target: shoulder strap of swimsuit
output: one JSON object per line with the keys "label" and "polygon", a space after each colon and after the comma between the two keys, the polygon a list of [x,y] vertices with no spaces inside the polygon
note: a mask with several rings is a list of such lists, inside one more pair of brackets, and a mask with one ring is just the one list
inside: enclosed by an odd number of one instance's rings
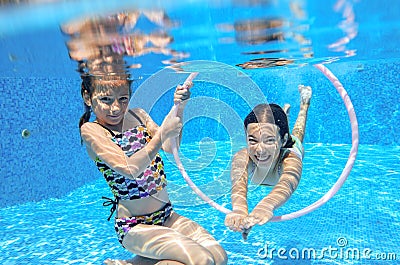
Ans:
{"label": "shoulder strap of swimsuit", "polygon": [[93,122],[99,125],[111,133],[112,136],[115,137],[115,133],[111,130],[103,125],[95,121]]}
{"label": "shoulder strap of swimsuit", "polygon": [[133,116],[142,124],[144,124],[138,115],[134,113],[130,108],[128,111],[132,116]]}

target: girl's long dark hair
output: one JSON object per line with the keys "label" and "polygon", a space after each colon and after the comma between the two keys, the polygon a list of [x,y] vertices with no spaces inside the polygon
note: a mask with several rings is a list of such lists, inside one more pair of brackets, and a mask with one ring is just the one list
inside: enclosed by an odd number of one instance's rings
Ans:
{"label": "girl's long dark hair", "polygon": [[[91,107],[87,105],[85,101],[84,102],[84,108],[85,112],[84,113],[81,117],[79,121],[79,127],[80,129],[82,125],[90,120],[91,114]],[[93,92],[93,88],[90,87],[92,86],[86,86],[85,84],[85,80],[83,80],[81,86],[81,93],[82,99],[84,96],[84,92],[88,93],[88,94],[91,99]]]}

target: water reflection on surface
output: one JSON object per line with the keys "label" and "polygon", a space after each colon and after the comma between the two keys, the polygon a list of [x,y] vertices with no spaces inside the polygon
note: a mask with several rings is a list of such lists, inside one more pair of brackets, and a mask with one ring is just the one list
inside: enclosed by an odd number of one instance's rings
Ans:
{"label": "water reflection on surface", "polygon": [[[234,41],[242,47],[241,54],[252,58],[247,61],[235,64],[244,69],[265,68],[295,64],[298,64],[298,60],[313,58],[312,44],[311,40],[305,36],[309,28],[306,18],[306,13],[302,5],[299,1],[291,1],[286,5],[280,6],[287,10],[286,15],[279,15],[284,13],[277,11],[276,14],[268,16],[257,16],[253,18],[237,19],[230,24],[222,24],[218,25],[220,30],[225,32],[234,31]],[[250,48],[250,51],[242,51]]]}
{"label": "water reflection on surface", "polygon": [[[236,41],[251,46],[264,45],[267,49],[263,50],[258,50],[247,52],[242,52],[242,54],[255,55],[269,54],[273,56],[273,54],[285,54],[290,56],[285,57],[258,57],[236,65],[245,69],[260,68],[264,68],[278,66],[282,66],[295,63],[296,57],[310,58],[314,57],[311,51],[311,41],[307,39],[300,33],[295,31],[291,22],[282,18],[266,18],[262,19],[259,19],[240,21],[235,22],[234,27],[236,35]],[[286,42],[293,41],[298,42],[298,48],[292,49],[284,47]],[[268,49],[268,46],[269,43],[280,43],[283,48],[277,49]],[[297,56],[292,55],[297,52]]]}
{"label": "water reflection on surface", "polygon": [[[350,46],[351,41],[358,35],[358,26],[353,6],[357,0],[337,0],[332,6],[327,5],[325,9],[336,18],[326,25],[336,30],[333,35],[319,30],[315,22],[320,14],[314,13],[322,3],[308,0],[250,0],[242,1],[233,0],[229,1],[215,1],[193,2],[184,1],[177,4],[160,4],[156,9],[150,4],[142,8],[140,3],[130,7],[126,4],[114,7],[107,11],[95,4],[92,12],[82,12],[88,8],[82,3],[82,8],[77,4],[77,13],[82,15],[71,15],[71,10],[64,11],[65,18],[60,18],[61,30],[68,37],[67,46],[70,58],[78,62],[80,72],[99,74],[103,73],[122,72],[128,69],[142,69],[145,74],[152,74],[164,67],[193,60],[213,60],[246,69],[281,67],[300,67],[304,65],[324,62],[328,63],[342,58],[356,55],[356,49]],[[27,3],[33,3],[38,1],[1,1],[3,5],[23,6]],[[61,3],[46,1],[49,6],[63,13]],[[41,14],[37,14],[37,20],[43,19]],[[43,1],[34,6],[45,5]]]}
{"label": "water reflection on surface", "polygon": [[[168,34],[167,29],[173,27],[174,23],[163,10],[146,10],[144,11],[134,10],[127,12],[127,11],[109,15],[96,16],[72,21],[64,24],[61,27],[62,32],[70,37],[67,43],[70,58],[78,62],[78,70],[81,74],[100,75],[114,75],[125,74],[127,68],[142,68],[142,63],[126,63],[125,59],[128,57],[140,57],[152,53],[170,56],[170,59],[162,61],[166,64],[171,64],[181,59],[188,57],[185,53],[175,51],[167,47],[173,40],[172,36]],[[139,19],[145,19],[147,22],[146,27],[138,28],[137,23]]]}
{"label": "water reflection on surface", "polygon": [[[191,28],[187,20],[173,21],[164,10],[132,10],[109,15],[99,15],[72,21],[61,26],[62,31],[70,37],[67,43],[70,58],[79,63],[79,71],[94,74],[125,72],[124,57],[142,57],[151,54],[163,55],[165,57],[160,61],[165,65],[170,65],[193,59],[210,59],[196,57],[191,46],[186,45],[193,52],[173,50],[170,46],[186,46],[181,43],[173,43],[175,39],[171,32],[179,35],[179,28],[185,34],[183,39],[190,40],[190,32],[184,29],[186,27]],[[313,58],[312,41],[304,35],[310,27],[302,21],[307,14],[300,4],[291,2],[287,7],[292,17],[278,16],[260,16],[258,11],[254,16],[224,18],[232,21],[207,25],[198,25],[205,27],[205,33],[208,27],[213,27],[222,50],[225,45],[234,45],[239,47],[240,58],[248,58],[248,60],[237,59],[235,65],[244,69],[265,68],[295,64],[299,65],[299,60]],[[252,2],[248,5],[257,5],[257,9],[269,9],[272,4],[268,2],[256,3]],[[143,64],[137,62],[128,64],[127,68],[141,68]],[[226,38],[227,33],[231,38]],[[140,19],[142,23],[138,26]]]}

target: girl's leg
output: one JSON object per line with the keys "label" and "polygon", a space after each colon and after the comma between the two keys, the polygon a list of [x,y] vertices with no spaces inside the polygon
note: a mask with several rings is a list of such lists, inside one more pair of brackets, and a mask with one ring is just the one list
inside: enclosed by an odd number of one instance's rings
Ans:
{"label": "girl's leg", "polygon": [[120,260],[108,259],[104,261],[104,264],[111,265],[185,265],[182,263],[177,261],[167,260],[163,260],[161,261],[153,259],[146,258],[139,256],[135,256],[134,258],[127,260]]}
{"label": "girl's leg", "polygon": [[227,264],[228,257],[225,251],[222,247],[207,230],[197,223],[190,219],[180,215],[174,212],[170,219],[167,221],[166,225],[171,228],[180,233],[188,237],[208,250],[212,255],[215,265],[223,265]]}
{"label": "girl's leg", "polygon": [[290,106],[291,108],[290,104],[286,103],[285,103],[283,107],[283,109],[286,115],[289,116],[290,114]]}
{"label": "girl's leg", "polygon": [[303,141],[305,132],[307,116],[308,108],[309,108],[312,91],[310,86],[307,86],[299,85],[298,89],[299,89],[301,99],[300,110],[293,129],[292,134],[298,138],[302,143]]}
{"label": "girl's leg", "polygon": [[[168,261],[180,262],[188,265],[192,264],[199,265],[226,264],[226,256],[225,252],[213,238],[202,228],[194,222],[173,212],[166,222],[165,226],[149,225],[140,224],[130,230],[123,240],[124,247],[135,254],[152,259],[160,260],[158,264],[168,264]],[[214,254],[217,259],[224,257],[225,263],[215,263],[220,261],[214,259]],[[216,250],[219,246],[221,253]]]}
{"label": "girl's leg", "polygon": [[291,108],[290,104],[286,103],[285,103],[283,107],[283,109],[287,117],[288,123],[289,125],[290,119],[289,121],[290,115],[290,108]]}

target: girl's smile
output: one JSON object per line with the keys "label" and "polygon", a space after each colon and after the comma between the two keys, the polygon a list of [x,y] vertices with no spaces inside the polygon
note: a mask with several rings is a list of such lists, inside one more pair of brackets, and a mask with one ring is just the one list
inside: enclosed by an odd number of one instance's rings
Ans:
{"label": "girl's smile", "polygon": [[282,145],[281,138],[279,134],[279,128],[275,124],[269,123],[249,123],[246,130],[247,134],[247,140],[248,152],[251,159],[255,163],[260,167],[271,167],[274,162],[278,158]]}

